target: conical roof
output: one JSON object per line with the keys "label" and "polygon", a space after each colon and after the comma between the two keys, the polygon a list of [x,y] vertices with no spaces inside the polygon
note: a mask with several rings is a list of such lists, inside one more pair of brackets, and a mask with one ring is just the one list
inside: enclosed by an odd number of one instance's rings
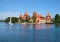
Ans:
{"label": "conical roof", "polygon": [[22,16],[22,14],[20,14],[19,18],[23,17]]}
{"label": "conical roof", "polygon": [[28,16],[28,13],[26,12],[25,11],[24,16]]}
{"label": "conical roof", "polygon": [[49,13],[46,15],[50,17],[50,13]]}

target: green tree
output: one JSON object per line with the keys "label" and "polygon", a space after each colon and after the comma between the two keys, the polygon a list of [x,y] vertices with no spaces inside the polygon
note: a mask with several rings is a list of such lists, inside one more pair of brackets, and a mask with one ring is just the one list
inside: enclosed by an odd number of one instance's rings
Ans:
{"label": "green tree", "polygon": [[24,20],[22,19],[19,20],[21,21],[19,22],[24,23]]}
{"label": "green tree", "polygon": [[[16,17],[11,17],[12,24],[13,23],[14,23],[18,22],[18,18]],[[5,22],[9,22],[10,21],[10,17],[7,17],[5,20]]]}
{"label": "green tree", "polygon": [[30,16],[26,16],[26,20],[25,21],[29,23]]}
{"label": "green tree", "polygon": [[55,18],[54,17],[51,19],[54,24],[55,22]]}
{"label": "green tree", "polygon": [[59,14],[56,14],[55,17],[55,23],[60,23],[60,18]]}

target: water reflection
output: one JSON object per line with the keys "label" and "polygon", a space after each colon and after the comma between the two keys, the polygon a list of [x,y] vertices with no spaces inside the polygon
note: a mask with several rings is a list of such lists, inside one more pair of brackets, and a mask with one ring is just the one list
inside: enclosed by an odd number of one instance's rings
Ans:
{"label": "water reflection", "polygon": [[23,24],[24,29],[26,29],[27,28],[27,24]]}
{"label": "water reflection", "polygon": [[[48,30],[48,29],[40,29],[41,27],[38,27],[41,26],[41,25],[38,26],[38,25],[33,25],[33,27],[35,27],[34,29],[31,30],[31,29],[29,30],[29,29],[26,30],[26,35],[25,35],[25,42],[55,42],[55,39],[54,39],[55,37],[54,35],[55,35],[55,33],[54,30]],[[37,26],[37,27],[36,26]],[[43,28],[43,27],[42,28]]]}
{"label": "water reflection", "polygon": [[9,29],[11,33],[13,28],[12,26],[14,25],[9,25]]}
{"label": "water reflection", "polygon": [[[0,42],[60,42],[60,29],[57,29],[54,24],[14,24],[13,26],[6,24],[5,25],[0,25]],[[3,30],[2,28],[4,28]],[[4,26],[4,27],[3,27]],[[59,27],[60,27],[60,26]],[[54,28],[54,29],[53,29]]]}
{"label": "water reflection", "polygon": [[51,24],[46,24],[46,28],[49,29],[51,26]]}
{"label": "water reflection", "polygon": [[60,28],[60,24],[55,24],[55,28]]}
{"label": "water reflection", "polygon": [[36,24],[32,26],[34,27],[32,28],[39,29],[50,29],[51,28],[51,24]]}
{"label": "water reflection", "polygon": [[35,27],[37,29],[42,29],[42,25],[36,24]]}

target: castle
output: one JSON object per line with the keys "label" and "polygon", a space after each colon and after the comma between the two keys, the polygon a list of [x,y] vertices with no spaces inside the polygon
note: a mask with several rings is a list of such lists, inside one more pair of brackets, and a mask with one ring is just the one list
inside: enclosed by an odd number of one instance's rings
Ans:
{"label": "castle", "polygon": [[[49,12],[46,16],[47,17],[43,17],[42,14],[38,14],[35,12],[33,12],[33,14],[29,19],[29,20],[32,24],[34,20],[33,21],[33,17],[35,17],[35,23],[39,24],[42,23],[52,23],[51,18],[51,16]],[[19,22],[21,19],[26,20],[26,16],[28,18],[27,16],[29,16],[27,12],[26,11],[22,17],[22,14],[20,14],[19,18]]]}

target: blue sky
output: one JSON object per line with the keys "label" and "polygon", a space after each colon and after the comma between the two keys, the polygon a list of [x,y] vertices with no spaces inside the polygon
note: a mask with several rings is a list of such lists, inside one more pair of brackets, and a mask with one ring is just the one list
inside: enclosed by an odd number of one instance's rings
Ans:
{"label": "blue sky", "polygon": [[60,0],[0,0],[0,19],[5,19],[7,17],[11,15],[12,16],[18,17],[21,13],[23,16],[24,12],[29,12],[27,13],[31,16],[34,11],[38,12],[37,13],[37,14],[41,14],[45,17],[49,11],[49,13],[50,13],[53,18],[56,13],[60,14]]}

